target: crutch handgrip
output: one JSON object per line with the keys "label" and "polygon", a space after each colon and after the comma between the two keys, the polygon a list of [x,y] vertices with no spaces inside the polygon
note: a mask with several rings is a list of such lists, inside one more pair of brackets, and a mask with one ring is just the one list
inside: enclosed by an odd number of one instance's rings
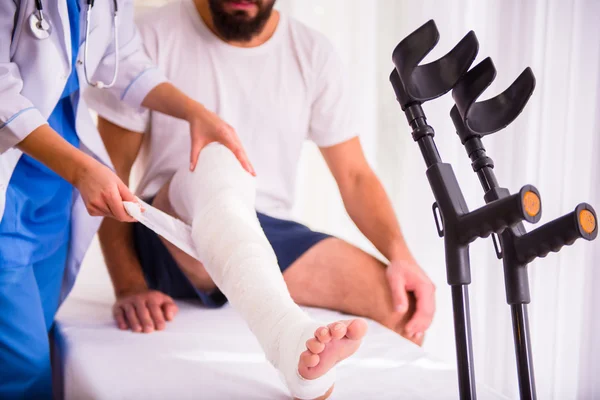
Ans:
{"label": "crutch handgrip", "polygon": [[517,193],[491,202],[482,207],[471,212],[465,215],[460,218],[459,239],[461,243],[469,243],[480,237],[484,238],[493,233],[500,233],[505,229],[513,226],[522,221],[527,221],[533,223],[538,222],[541,217],[541,199],[538,190],[531,185],[526,185]]}
{"label": "crutch handgrip", "polygon": [[529,263],[538,257],[544,257],[551,252],[558,252],[563,246],[573,244],[577,239],[582,238],[589,241],[594,240],[598,235],[597,216],[592,206],[586,203],[582,203],[578,205],[574,211],[545,224],[542,226],[518,238],[515,243],[516,255],[518,261],[524,264]]}

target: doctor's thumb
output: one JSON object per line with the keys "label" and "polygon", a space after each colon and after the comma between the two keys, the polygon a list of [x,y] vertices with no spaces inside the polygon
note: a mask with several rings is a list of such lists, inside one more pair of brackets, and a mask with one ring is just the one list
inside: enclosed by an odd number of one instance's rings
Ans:
{"label": "doctor's thumb", "polygon": [[190,171],[194,171],[198,162],[199,156],[204,147],[208,144],[207,142],[203,140],[198,138],[199,139],[193,139],[192,141],[190,157]]}

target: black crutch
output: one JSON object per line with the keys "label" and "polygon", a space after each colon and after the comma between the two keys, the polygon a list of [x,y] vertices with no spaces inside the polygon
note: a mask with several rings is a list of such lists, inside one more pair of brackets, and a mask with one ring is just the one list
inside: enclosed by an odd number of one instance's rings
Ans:
{"label": "black crutch", "polygon": [[[507,301],[511,308],[514,339],[520,395],[521,399],[536,399],[536,394],[527,309],[530,298],[527,265],[537,257],[545,257],[550,251],[557,252],[565,245],[569,245],[579,238],[590,240],[596,238],[598,232],[594,210],[588,203],[581,203],[570,213],[527,233],[522,223],[510,227],[500,234],[499,244],[494,237],[494,244],[498,258],[503,260]],[[491,59],[486,58],[466,74],[453,90],[452,94],[456,104],[452,109],[450,114],[458,134],[472,162],[472,168],[477,174],[485,193],[484,198],[487,203],[509,196],[508,190],[500,187],[493,172],[494,163],[487,154],[480,138],[498,131],[510,124],[522,111],[535,87],[535,79],[531,69],[527,68],[509,88],[494,98],[478,103],[477,99],[492,82],[497,74]],[[525,203],[528,213],[541,214],[541,202],[537,194],[526,196]]]}
{"label": "black crutch", "polygon": [[[533,89],[533,76],[529,69],[506,92],[487,102],[473,103],[485,88],[475,72],[482,71],[484,67],[467,72],[478,52],[478,41],[471,30],[456,47],[439,60],[423,65],[418,65],[438,42],[439,34],[434,21],[430,20],[398,44],[393,53],[395,68],[390,77],[397,98],[412,129],[413,139],[418,143],[427,167],[426,173],[436,201],[432,207],[439,236],[444,237],[447,278],[452,294],[460,399],[476,399],[476,393],[471,338],[468,287],[470,281],[469,244],[479,237],[486,237],[493,233],[500,234],[505,263],[506,289],[512,307],[520,375],[528,375],[529,395],[522,391],[522,398],[534,398],[535,394],[525,305],[529,300],[526,265],[531,259],[548,252],[545,248],[556,249],[580,236],[592,240],[597,234],[594,209],[587,205],[580,205],[574,212],[526,235],[521,221],[538,222],[541,216],[541,203],[539,192],[532,185],[526,185],[517,193],[512,195],[505,189],[499,188],[492,173],[492,161],[486,156],[480,141],[481,133],[477,130],[466,139],[471,128],[457,129],[471,157],[486,191],[486,205],[472,212],[468,208],[450,164],[442,162],[433,139],[434,130],[427,122],[421,104],[441,96],[456,87],[453,93],[457,106],[452,114],[454,122],[459,121],[470,127],[472,115],[476,130],[480,125],[485,129],[498,127],[494,131],[506,126],[520,113]],[[514,99],[511,104],[505,105],[507,96]],[[441,216],[441,222],[437,216],[437,210]]]}

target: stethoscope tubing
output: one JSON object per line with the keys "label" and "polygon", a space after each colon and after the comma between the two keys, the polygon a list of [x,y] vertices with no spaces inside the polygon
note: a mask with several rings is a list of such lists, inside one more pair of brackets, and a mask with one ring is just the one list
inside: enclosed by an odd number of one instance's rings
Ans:
{"label": "stethoscope tubing", "polygon": [[109,88],[115,85],[118,76],[119,60],[119,47],[118,24],[118,10],[117,1],[115,0],[114,1],[113,30],[115,53],[115,63],[113,73],[113,77],[110,83],[107,84],[101,81],[94,82],[89,78],[87,69],[88,61],[88,55],[89,39],[90,27],[91,11],[93,7],[93,0],[88,0],[88,4],[86,14],[86,32],[84,50],[84,74],[88,85],[102,89],[103,88]]}
{"label": "stethoscope tubing", "polygon": [[[84,50],[84,63],[83,61],[85,79],[88,85],[99,88],[109,88],[115,85],[118,76],[119,62],[119,47],[118,24],[118,4],[117,0],[113,0],[114,7],[113,20],[113,30],[115,54],[115,62],[112,79],[108,84],[101,81],[94,82],[89,76],[87,68],[88,62],[88,55],[89,39],[91,15],[92,9],[94,5],[94,0],[86,0],[87,7],[86,14],[86,28]],[[37,22],[30,24],[34,35],[41,40],[47,38],[51,32],[51,26],[44,16],[43,10],[44,10],[42,0],[35,0],[35,4],[37,15]],[[34,17],[35,13],[29,18]]]}

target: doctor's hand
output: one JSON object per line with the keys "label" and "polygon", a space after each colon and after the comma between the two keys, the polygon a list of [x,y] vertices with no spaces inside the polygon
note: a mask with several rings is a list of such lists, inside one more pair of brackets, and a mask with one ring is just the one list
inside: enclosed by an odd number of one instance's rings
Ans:
{"label": "doctor's hand", "polygon": [[190,170],[194,171],[201,150],[212,142],[218,142],[230,149],[246,171],[255,176],[255,172],[234,129],[215,114],[196,101],[189,97],[170,82],[163,82],[158,85],[147,94],[142,103],[143,107],[177,118],[186,120],[190,125],[191,143]]}
{"label": "doctor's hand", "polygon": [[386,276],[391,289],[393,303],[396,310],[401,313],[406,313],[409,308],[408,292],[412,292],[416,299],[416,309],[414,314],[405,326],[405,331],[409,338],[417,340],[421,340],[425,332],[429,327],[432,321],[435,311],[435,286],[422,269],[414,261],[400,260],[398,261],[392,261],[386,269]]}
{"label": "doctor's hand", "polygon": [[128,188],[119,178],[114,172],[94,159],[89,158],[85,164],[77,169],[73,184],[80,192],[89,214],[93,216],[100,216],[111,217],[123,222],[136,222],[126,211],[123,205],[123,201],[137,201]]}
{"label": "doctor's hand", "polygon": [[71,145],[46,123],[33,131],[17,145],[20,150],[41,162],[78,189],[84,201],[89,214],[93,216],[108,216],[124,222],[134,222],[135,220],[127,214],[123,205],[123,201],[137,201],[120,179],[108,168],[90,156]]}
{"label": "doctor's hand", "polygon": [[178,308],[172,298],[158,291],[146,290],[137,293],[120,295],[113,307],[113,316],[120,330],[130,330],[137,333],[149,333],[165,329],[167,321],[171,321],[178,312]]}
{"label": "doctor's hand", "polygon": [[256,174],[249,160],[234,128],[222,120],[219,116],[198,103],[197,102],[188,114],[186,118],[190,124],[191,144],[190,170],[194,170],[196,166],[201,150],[209,144],[213,142],[218,142],[230,149],[246,171],[255,176]]}

